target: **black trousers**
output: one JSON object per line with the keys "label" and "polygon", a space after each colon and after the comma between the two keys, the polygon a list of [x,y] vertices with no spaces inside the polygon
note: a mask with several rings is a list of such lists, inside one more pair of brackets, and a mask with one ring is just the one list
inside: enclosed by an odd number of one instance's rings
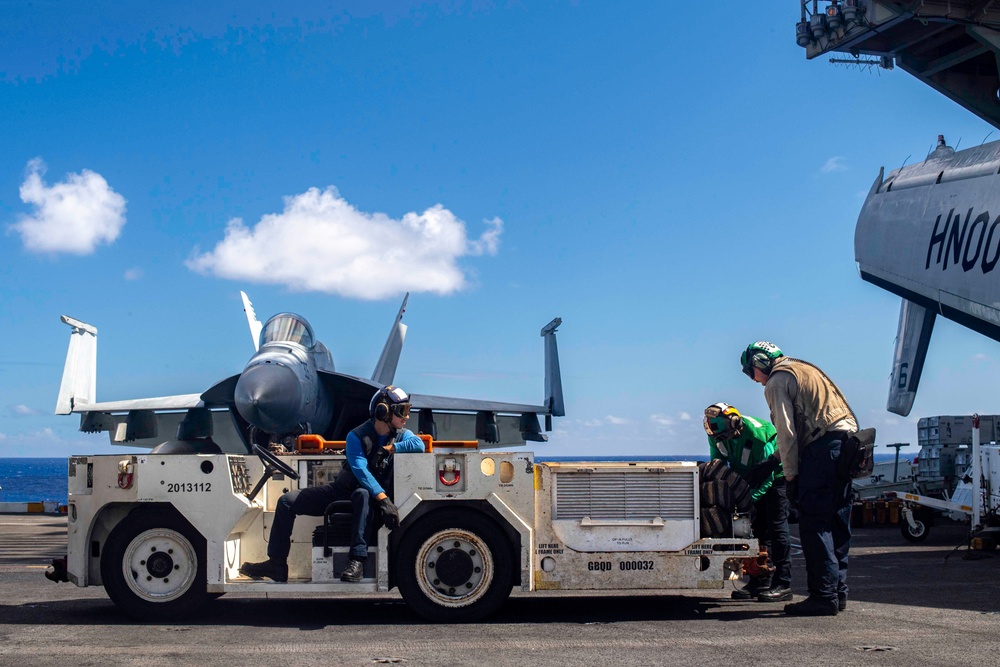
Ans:
{"label": "black trousers", "polygon": [[771,579],[771,588],[789,588],[791,583],[790,542],[788,523],[789,503],[786,493],[786,485],[783,477],[777,477],[768,492],[754,503],[754,518],[751,525],[754,534],[759,540],[767,545],[769,558],[775,569]]}
{"label": "black trousers", "polygon": [[847,575],[851,537],[850,521],[852,488],[850,480],[842,480],[837,475],[837,466],[844,434],[833,432],[806,446],[800,453],[798,494],[799,514],[799,532],[806,565],[809,596],[831,603],[836,603],[839,596],[847,596]]}
{"label": "black trousers", "polygon": [[338,488],[332,483],[318,487],[309,487],[283,494],[276,504],[275,513],[270,532],[267,552],[269,557],[281,560],[287,558],[290,548],[290,539],[295,519],[298,515],[322,516],[328,505],[334,501],[350,499],[352,503],[351,558],[362,560],[368,557],[368,544],[373,526],[374,504],[367,489],[359,487],[351,491]]}

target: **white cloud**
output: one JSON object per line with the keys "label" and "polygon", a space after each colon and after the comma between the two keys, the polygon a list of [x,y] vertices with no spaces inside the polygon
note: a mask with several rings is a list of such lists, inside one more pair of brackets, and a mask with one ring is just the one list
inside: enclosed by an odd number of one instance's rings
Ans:
{"label": "white cloud", "polygon": [[10,413],[15,416],[35,416],[42,413],[38,410],[22,404],[17,404],[19,405],[10,406]]}
{"label": "white cloud", "polygon": [[465,223],[439,204],[420,213],[408,212],[398,221],[382,213],[367,213],[359,211],[347,202],[333,186],[322,190],[313,187],[304,193],[286,198],[282,213],[264,215],[251,229],[240,219],[232,219],[227,226],[225,237],[212,251],[202,254],[196,252],[185,264],[192,270],[225,278],[283,285],[293,290],[327,292],[360,299],[378,299],[396,295],[405,291],[449,294],[466,286],[466,276],[456,261],[462,257],[497,253],[503,224],[499,218],[484,221],[488,229],[476,240],[468,240]]}
{"label": "white cloud", "polygon": [[7,437],[7,435],[3,433],[0,433],[0,441],[5,440]]}
{"label": "white cloud", "polygon": [[650,416],[650,420],[656,424],[662,426],[671,426],[675,424],[675,420],[667,415],[658,414],[654,414]]}
{"label": "white cloud", "polygon": [[134,267],[126,270],[123,276],[125,280],[129,281],[133,281],[138,280],[143,277],[144,273],[142,268]]}
{"label": "white cloud", "polygon": [[27,251],[42,253],[67,253],[81,255],[92,254],[99,244],[112,242],[118,237],[125,222],[126,199],[112,189],[101,175],[86,169],[77,174],[68,174],[65,180],[49,186],[41,179],[47,169],[40,157],[28,162],[25,179],[20,188],[21,201],[36,207],[32,215],[20,215],[18,222],[9,227],[19,234]]}
{"label": "white cloud", "polygon": [[[674,415],[656,413],[649,416],[649,421],[657,427],[667,429],[667,432],[674,433],[674,427],[678,427],[682,422],[692,422],[691,414],[685,411],[682,411]],[[692,428],[691,425],[685,425],[680,427],[682,432]]]}
{"label": "white cloud", "polygon": [[833,156],[828,159],[820,169],[820,172],[824,174],[847,171],[848,168],[845,162],[845,156]]}
{"label": "white cloud", "polygon": [[631,423],[628,419],[623,418],[612,415],[608,415],[602,418],[586,420],[581,422],[583,426],[590,428],[594,428],[606,426],[622,426]]}

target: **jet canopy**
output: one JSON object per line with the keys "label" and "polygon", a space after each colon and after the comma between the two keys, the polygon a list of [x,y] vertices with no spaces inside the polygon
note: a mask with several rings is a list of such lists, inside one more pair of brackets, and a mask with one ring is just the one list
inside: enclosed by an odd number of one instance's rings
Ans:
{"label": "jet canopy", "polygon": [[309,323],[302,317],[293,313],[279,313],[268,320],[262,329],[260,341],[261,346],[273,342],[290,342],[299,344],[308,349],[313,347],[314,343],[313,331]]}

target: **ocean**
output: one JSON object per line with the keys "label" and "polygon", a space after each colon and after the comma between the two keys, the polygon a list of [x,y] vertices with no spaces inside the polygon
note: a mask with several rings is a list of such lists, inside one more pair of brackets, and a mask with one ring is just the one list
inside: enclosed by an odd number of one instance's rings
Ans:
{"label": "ocean", "polygon": [[68,497],[67,488],[68,458],[0,458],[0,502],[35,502],[52,501],[66,504]]}
{"label": "ocean", "polygon": [[[64,458],[0,458],[0,502],[35,502],[52,501],[64,504],[68,502],[67,485],[68,460]],[[695,461],[708,459],[705,455],[651,457],[646,455],[642,456],[595,456],[561,457],[546,456],[536,450],[536,461],[642,461],[657,457],[661,460],[678,461],[691,460]],[[877,453],[875,457],[876,461],[893,460],[894,454]],[[901,458],[912,460],[916,453],[902,453]]]}

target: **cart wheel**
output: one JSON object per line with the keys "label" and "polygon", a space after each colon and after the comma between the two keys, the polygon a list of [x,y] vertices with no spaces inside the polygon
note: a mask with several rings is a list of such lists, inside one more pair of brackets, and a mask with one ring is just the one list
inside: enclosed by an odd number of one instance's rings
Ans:
{"label": "cart wheel", "polygon": [[488,519],[470,512],[456,511],[443,511],[425,519],[408,531],[400,545],[397,575],[400,593],[411,608],[426,619],[437,622],[468,622],[480,619],[496,611],[510,595],[513,584],[513,548],[503,532]]}
{"label": "cart wheel", "polygon": [[206,547],[204,538],[185,520],[168,512],[157,511],[132,513],[115,527],[104,546],[101,558],[102,580],[109,597],[128,615],[145,620],[173,620],[189,616],[196,611],[208,600],[205,555]]}
{"label": "cart wheel", "polygon": [[911,527],[905,517],[901,517],[900,526],[902,535],[907,541],[916,543],[926,540],[929,534],[930,530],[929,522],[919,513],[915,513],[913,518],[915,525]]}

